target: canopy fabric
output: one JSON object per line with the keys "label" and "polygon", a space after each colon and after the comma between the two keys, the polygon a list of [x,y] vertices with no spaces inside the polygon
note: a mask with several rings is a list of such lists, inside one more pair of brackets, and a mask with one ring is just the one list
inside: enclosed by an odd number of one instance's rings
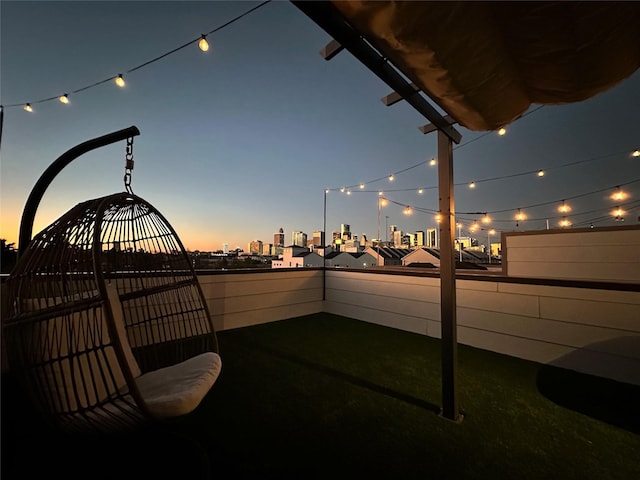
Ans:
{"label": "canopy fabric", "polygon": [[517,119],[533,104],[562,104],[582,101],[609,89],[635,72],[640,66],[640,2],[473,2],[332,0],[332,4],[355,30],[436,103],[463,126],[471,130],[495,130]]}

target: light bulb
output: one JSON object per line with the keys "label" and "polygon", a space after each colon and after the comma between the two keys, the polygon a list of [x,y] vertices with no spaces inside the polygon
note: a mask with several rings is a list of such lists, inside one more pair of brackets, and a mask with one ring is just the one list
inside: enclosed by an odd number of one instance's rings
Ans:
{"label": "light bulb", "polygon": [[439,213],[435,215],[435,219],[437,223],[441,223],[442,219],[442,215]]}
{"label": "light bulb", "polygon": [[633,157],[640,157],[640,150],[637,149],[633,151],[632,154]]}
{"label": "light bulb", "polygon": [[468,188],[474,189],[476,186],[475,182],[471,181],[473,182],[470,182],[468,186],[470,187]]}
{"label": "light bulb", "polygon": [[22,108],[26,111],[29,112],[33,112],[33,109],[29,103],[26,103],[24,107]]}
{"label": "light bulb", "polygon": [[365,188],[365,184],[363,183],[362,182],[359,186],[360,189],[364,189]]}
{"label": "light bulb", "polygon": [[65,94],[59,97],[59,101],[64,104],[68,104],[69,102],[68,96],[69,95]]}
{"label": "light bulb", "polygon": [[423,194],[423,189],[421,188],[419,189],[418,190],[418,194],[421,194],[419,195]]}
{"label": "light bulb", "polygon": [[518,211],[515,216],[515,220],[520,221],[525,220],[526,218],[526,216],[519,208]]}
{"label": "light bulb", "polygon": [[498,135],[502,136],[506,134],[506,128],[502,127],[498,130]]}
{"label": "light bulb", "polygon": [[382,196],[383,194],[382,190],[381,192],[380,190],[378,193],[378,196]]}
{"label": "light bulb", "polygon": [[391,175],[389,175],[388,179],[390,180],[388,181],[392,181],[394,180],[394,176],[392,173]]}
{"label": "light bulb", "polygon": [[345,188],[343,187],[342,186],[340,190],[342,194],[343,193],[345,192]]}
{"label": "light bulb", "polygon": [[545,174],[546,173],[542,170],[540,170],[537,172],[537,176],[539,177],[543,177]]}
{"label": "light bulb", "polygon": [[413,213],[411,207],[407,205],[403,211],[403,213],[406,215],[411,215]]}
{"label": "light bulb", "polygon": [[199,48],[204,52],[208,51],[209,49],[209,45],[206,39],[206,35],[202,35],[202,36],[198,43]]}
{"label": "light bulb", "polygon": [[563,217],[561,221],[559,223],[560,226],[564,228],[571,226],[571,222],[565,217]]}
{"label": "light bulb", "polygon": [[562,213],[565,213],[571,211],[571,207],[564,202],[564,200],[563,200],[561,205],[558,207],[558,211]]}
{"label": "light bulb", "polygon": [[115,82],[117,86],[121,87],[121,88],[125,86],[125,82],[122,75],[121,74],[116,77]]}
{"label": "light bulb", "polygon": [[437,164],[437,160],[435,158],[431,158],[430,162],[429,163],[430,166],[436,166]]}
{"label": "light bulb", "polygon": [[610,198],[614,200],[619,201],[623,200],[627,198],[627,196],[626,192],[623,191],[618,188],[611,196]]}
{"label": "light bulb", "polygon": [[482,219],[482,223],[487,224],[491,223],[491,217],[487,214],[485,214]]}
{"label": "light bulb", "polygon": [[379,205],[382,207],[386,206],[388,202],[387,203],[387,199],[383,198],[380,198],[379,201]]}

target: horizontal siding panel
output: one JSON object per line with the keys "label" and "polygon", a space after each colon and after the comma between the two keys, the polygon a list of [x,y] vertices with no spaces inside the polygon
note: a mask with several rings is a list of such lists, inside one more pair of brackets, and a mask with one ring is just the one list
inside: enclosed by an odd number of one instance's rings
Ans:
{"label": "horizontal siding panel", "polygon": [[489,312],[496,312],[511,313],[529,317],[539,317],[538,297],[534,296],[490,292],[463,290],[457,290],[457,303],[458,307],[464,307],[473,308],[479,310],[485,310]]}
{"label": "horizontal siding panel", "polygon": [[531,318],[514,315],[462,308],[458,310],[458,325],[482,331],[489,331],[515,337],[523,338],[577,348],[604,341],[613,339],[625,334],[623,331],[607,328]]}
{"label": "horizontal siding panel", "polygon": [[335,290],[332,289],[327,291],[327,301],[343,304],[353,305],[372,310],[395,313],[396,312],[404,315],[435,319],[439,319],[440,315],[440,308],[438,304],[406,299],[375,295],[349,291]]}
{"label": "horizontal siding panel", "polygon": [[292,306],[298,304],[318,301],[322,301],[322,292],[318,290],[314,289],[312,290],[302,290],[254,295],[248,295],[241,297],[231,297],[220,299],[213,299],[208,302],[212,315],[220,315],[265,309],[283,306]]}
{"label": "horizontal siding panel", "polygon": [[376,324],[410,332],[426,335],[427,331],[427,321],[423,318],[409,316],[398,313],[376,310],[365,307],[352,305],[330,301],[326,301],[325,306],[326,312]]}
{"label": "horizontal siding panel", "polygon": [[579,300],[562,298],[540,297],[540,303],[541,317],[547,319],[558,320],[586,325],[597,325],[640,333],[640,304],[623,304],[599,301]]}
{"label": "horizontal siding panel", "polygon": [[323,301],[317,301],[315,302],[303,303],[292,305],[279,306],[257,310],[232,313],[223,315],[213,316],[214,324],[219,331],[232,329],[273,322],[296,317],[318,313],[323,311]]}

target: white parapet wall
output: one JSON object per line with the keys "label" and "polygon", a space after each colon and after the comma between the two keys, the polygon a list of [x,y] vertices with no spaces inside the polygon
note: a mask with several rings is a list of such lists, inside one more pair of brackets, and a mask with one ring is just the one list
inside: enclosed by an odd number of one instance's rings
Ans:
{"label": "white parapet wall", "polygon": [[[460,343],[509,355],[640,385],[640,288],[634,290],[634,286],[583,282],[538,282],[500,277],[469,277],[456,280],[458,339]],[[325,311],[378,324],[439,338],[441,330],[439,278],[434,276],[404,275],[348,271],[328,271]]]}
{"label": "white parapet wall", "polygon": [[640,225],[628,226],[551,230],[543,230],[527,232],[503,232],[502,237],[502,262],[504,275],[530,278],[575,279],[640,283]]}
{"label": "white parapet wall", "polygon": [[229,271],[223,274],[219,271],[215,274],[198,273],[198,278],[213,319],[215,328],[219,331],[264,323],[321,312],[323,307],[323,273],[321,269],[306,269],[298,268],[255,271]]}

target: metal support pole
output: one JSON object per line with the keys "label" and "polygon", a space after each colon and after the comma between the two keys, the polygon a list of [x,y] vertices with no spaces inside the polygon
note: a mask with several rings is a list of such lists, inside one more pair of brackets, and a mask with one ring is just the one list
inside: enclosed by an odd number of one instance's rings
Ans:
{"label": "metal support pole", "polygon": [[456,277],[454,239],[455,217],[453,176],[453,154],[452,141],[442,132],[438,130],[438,173],[439,195],[439,209],[441,214],[440,233],[441,242],[440,253],[441,327],[442,415],[447,420],[462,421],[458,405],[456,380],[457,366],[457,333],[456,310]]}
{"label": "metal support pole", "polygon": [[35,215],[40,202],[47,188],[60,171],[76,158],[89,151],[141,134],[137,127],[133,126],[100,137],[98,137],[84,142],[70,149],[55,160],[43,173],[33,188],[26,202],[21,221],[19,235],[19,257],[25,252],[31,239]]}
{"label": "metal support pole", "polygon": [[321,236],[321,240],[323,252],[323,301],[326,300],[326,253],[327,255],[326,248],[326,227],[327,205],[327,193],[328,191],[325,187],[324,192],[324,201],[323,224],[323,232]]}

